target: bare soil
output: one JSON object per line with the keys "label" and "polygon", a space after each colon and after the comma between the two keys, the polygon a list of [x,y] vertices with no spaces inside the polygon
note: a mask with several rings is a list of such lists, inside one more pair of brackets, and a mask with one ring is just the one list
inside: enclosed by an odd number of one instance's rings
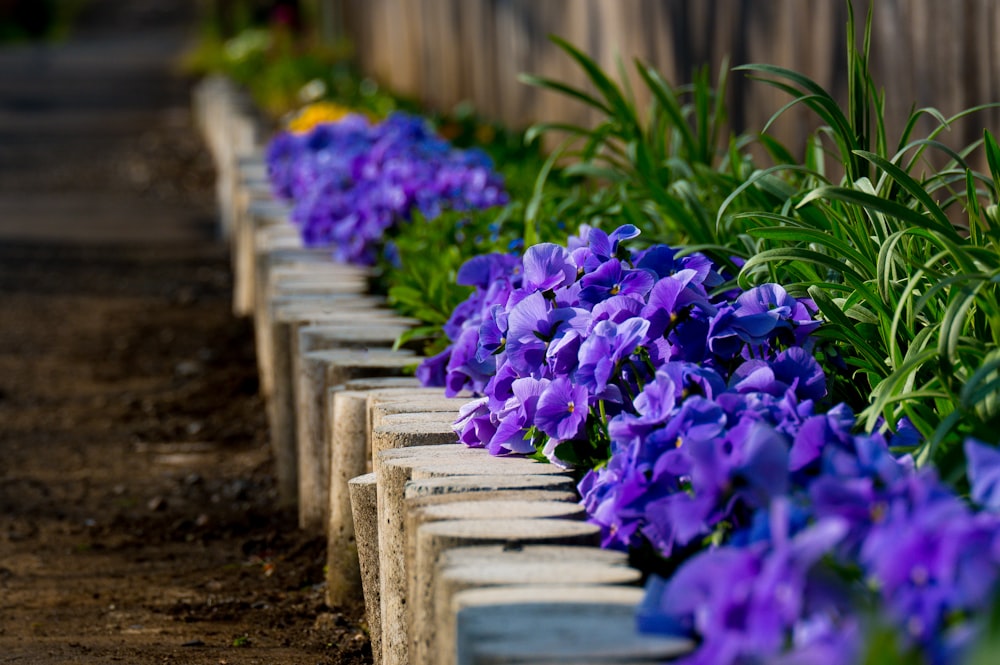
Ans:
{"label": "bare soil", "polygon": [[224,250],[216,246],[63,248],[6,243],[0,253],[0,662],[53,663],[365,663],[371,659],[360,606],[327,608],[323,601],[324,542],[299,533],[294,516],[277,510],[249,325],[229,315],[230,279]]}
{"label": "bare soil", "polygon": [[231,315],[231,278],[226,244],[211,237],[214,208],[212,167],[187,114],[188,82],[177,76],[165,57],[176,50],[170,21],[186,21],[189,14],[167,9],[194,5],[147,0],[125,3],[90,0],[97,13],[72,42],[43,51],[0,51],[0,280],[0,663],[174,663],[362,664],[371,660],[361,601],[346,607],[326,607],[323,592],[324,543],[297,530],[295,516],[278,510],[250,324]]}

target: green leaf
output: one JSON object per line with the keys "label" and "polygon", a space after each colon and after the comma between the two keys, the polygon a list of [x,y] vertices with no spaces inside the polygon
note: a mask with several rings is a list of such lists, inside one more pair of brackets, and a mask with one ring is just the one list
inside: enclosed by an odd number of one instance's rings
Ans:
{"label": "green leaf", "polygon": [[815,200],[825,199],[841,201],[859,206],[870,211],[877,211],[924,229],[935,231],[956,242],[961,242],[961,238],[950,224],[946,228],[942,228],[928,217],[895,202],[884,199],[875,195],[844,187],[826,186],[811,190],[799,204],[799,208]]}
{"label": "green leaf", "polygon": [[875,275],[875,265],[848,243],[823,231],[797,226],[795,227],[760,227],[746,230],[752,236],[772,240],[779,240],[794,243],[806,242],[822,246],[833,256],[841,256],[859,270],[864,270],[865,277],[871,277]]}
{"label": "green leaf", "polygon": [[984,130],[984,142],[986,149],[986,154],[990,171],[993,178],[994,192],[1000,192],[1000,147],[994,137],[988,130]]}
{"label": "green leaf", "polygon": [[961,334],[967,324],[971,308],[975,300],[977,289],[971,287],[967,284],[963,284],[958,289],[959,295],[951,300],[941,321],[941,334],[939,338],[938,351],[940,358],[939,362],[958,363],[957,350]]}
{"label": "green leaf", "polygon": [[443,332],[439,326],[431,325],[414,327],[400,334],[395,341],[392,348],[394,350],[398,350],[412,340],[437,336],[443,336]]}
{"label": "green leaf", "polygon": [[561,82],[552,79],[523,73],[518,75],[519,82],[544,89],[559,93],[574,99],[599,110],[608,115],[613,115],[611,108],[596,98],[583,91]]}
{"label": "green leaf", "polygon": [[874,153],[859,150],[854,152],[880,168],[920,203],[937,222],[941,231],[945,233],[954,233],[953,226],[948,218],[922,186],[896,165]]}
{"label": "green leaf", "polygon": [[913,380],[914,375],[927,363],[938,357],[936,349],[928,348],[912,353],[908,353],[902,364],[880,382],[873,391],[873,401],[865,412],[867,419],[865,427],[869,430],[875,427],[878,416],[883,416],[887,421],[894,422],[890,408],[895,396],[905,392],[905,385]]}
{"label": "green leaf", "polygon": [[744,266],[739,278],[742,286],[747,286],[743,276],[758,266],[778,262],[814,264],[826,269],[845,274],[850,274],[862,283],[867,278],[851,266],[836,258],[826,254],[812,250],[796,247],[778,247],[761,252],[751,257]]}
{"label": "green leaf", "polygon": [[838,331],[843,337],[847,341],[868,360],[872,369],[877,370],[880,376],[884,376],[887,372],[883,358],[864,336],[856,331],[856,326],[822,289],[813,286],[808,289],[808,293],[819,309],[821,314],[831,323],[838,326]]}
{"label": "green leaf", "polygon": [[697,144],[684,115],[679,101],[671,89],[656,70],[636,60],[635,65],[640,75],[659,104],[662,111],[670,118],[672,126],[684,145],[686,153],[690,159],[699,154]]}
{"label": "green leaf", "polygon": [[961,402],[964,408],[971,409],[988,394],[995,393],[1000,390],[1000,376],[998,372],[1000,368],[1000,351],[994,350],[984,357],[980,365],[969,377],[961,389],[960,394]]}
{"label": "green leaf", "polygon": [[627,127],[630,131],[630,136],[638,133],[638,122],[633,109],[629,105],[617,87],[595,62],[584,53],[562,38],[552,35],[550,39],[580,65],[596,88],[603,96],[607,103],[604,107],[606,114],[615,118],[623,124],[623,129]]}

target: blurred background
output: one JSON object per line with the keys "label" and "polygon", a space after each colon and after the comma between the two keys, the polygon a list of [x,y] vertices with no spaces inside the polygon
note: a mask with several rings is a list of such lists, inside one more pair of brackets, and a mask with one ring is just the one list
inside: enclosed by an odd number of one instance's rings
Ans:
{"label": "blurred background", "polygon": [[[640,100],[647,89],[639,83],[631,60],[636,58],[654,66],[672,85],[688,84],[702,67],[714,81],[725,68],[747,63],[769,63],[801,71],[841,99],[846,98],[847,3],[842,1],[804,2],[797,0],[322,0],[255,2],[235,0],[202,0],[205,35],[231,41],[230,48],[248,53],[264,41],[259,28],[266,26],[274,49],[289,31],[300,45],[311,44],[320,57],[348,58],[359,74],[394,94],[413,99],[439,113],[469,103],[481,116],[519,129],[538,121],[592,123],[598,118],[573,100],[519,83],[518,74],[531,73],[586,88],[586,75],[547,38],[558,35],[588,53],[608,73],[624,70]],[[876,83],[885,89],[885,113],[892,137],[912,107],[936,106],[945,116],[1000,98],[1000,42],[992,38],[1000,28],[1000,4],[989,0],[881,0],[875,2],[870,66]],[[730,122],[736,133],[763,129],[769,118],[789,100],[780,91],[755,83],[742,74],[731,74],[727,83]],[[802,145],[814,121],[801,107],[788,113],[772,129],[777,139],[790,146]],[[995,109],[953,129],[955,145],[965,145],[981,136],[982,126],[996,126],[1000,113]],[[853,0],[860,34],[871,1]]]}
{"label": "blurred background", "polygon": [[[633,58],[651,64],[673,85],[687,84],[704,67],[714,81],[725,68],[756,61],[796,69],[843,99],[848,91],[845,64],[847,3],[834,0],[808,3],[797,0],[299,0],[211,0],[126,3],[164,16],[189,7],[197,17],[197,42],[187,53],[186,65],[192,73],[223,70],[255,88],[262,106],[276,114],[323,94],[344,94],[361,82],[440,113],[463,107],[517,130],[538,121],[586,123],[597,119],[573,100],[519,83],[518,74],[532,73],[586,88],[585,75],[547,37],[557,34],[590,55],[607,72],[625,71],[641,103],[646,87],[637,84]],[[1000,42],[992,38],[1000,28],[1000,4],[989,0],[880,0],[875,7],[871,54],[873,79],[885,88],[885,112],[891,135],[912,107],[934,106],[946,115],[1000,98]],[[110,3],[99,0],[0,0],[0,41],[63,40],[76,22],[99,23]],[[735,132],[758,131],[788,99],[779,91],[734,73],[727,80],[729,120]],[[808,112],[794,108],[773,127],[774,136],[787,145],[801,145],[812,127]],[[982,126],[996,126],[1000,113],[995,108],[973,122],[954,127],[954,143],[962,146],[979,137]],[[871,0],[853,0],[860,31]]]}

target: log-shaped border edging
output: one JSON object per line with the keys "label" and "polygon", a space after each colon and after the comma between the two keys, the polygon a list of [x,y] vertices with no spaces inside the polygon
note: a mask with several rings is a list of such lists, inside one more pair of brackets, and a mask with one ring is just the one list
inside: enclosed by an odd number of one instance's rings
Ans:
{"label": "log-shaped border edging", "polygon": [[[640,636],[630,618],[640,601],[639,572],[629,568],[621,556],[598,549],[598,529],[582,521],[579,509],[558,503],[577,500],[569,476],[552,467],[522,459],[502,459],[459,445],[451,426],[462,400],[446,400],[440,391],[421,388],[403,373],[416,359],[408,352],[389,351],[394,336],[414,323],[394,314],[366,292],[366,270],[334,263],[327,251],[305,248],[288,219],[288,206],[270,198],[261,153],[265,132],[246,96],[224,77],[202,80],[193,91],[194,117],[216,164],[220,236],[230,242],[234,277],[233,313],[253,317],[262,390],[267,403],[280,501],[298,507],[300,526],[328,537],[327,599],[332,605],[363,594],[376,665],[418,665],[490,663],[657,663],[688,651],[688,641]],[[573,635],[573,639],[548,640],[549,634]]]}

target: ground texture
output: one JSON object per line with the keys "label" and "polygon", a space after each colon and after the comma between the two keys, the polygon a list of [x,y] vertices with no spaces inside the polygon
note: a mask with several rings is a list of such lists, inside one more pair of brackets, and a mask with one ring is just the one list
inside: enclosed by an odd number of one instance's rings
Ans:
{"label": "ground texture", "polygon": [[263,405],[258,394],[251,325],[230,315],[231,277],[225,244],[213,238],[212,170],[190,122],[188,82],[171,67],[189,35],[191,9],[178,2],[92,2],[77,32],[65,45],[0,49],[0,663],[367,663],[371,659],[360,606],[327,607],[323,601],[324,544],[297,531],[294,516],[277,511]]}

